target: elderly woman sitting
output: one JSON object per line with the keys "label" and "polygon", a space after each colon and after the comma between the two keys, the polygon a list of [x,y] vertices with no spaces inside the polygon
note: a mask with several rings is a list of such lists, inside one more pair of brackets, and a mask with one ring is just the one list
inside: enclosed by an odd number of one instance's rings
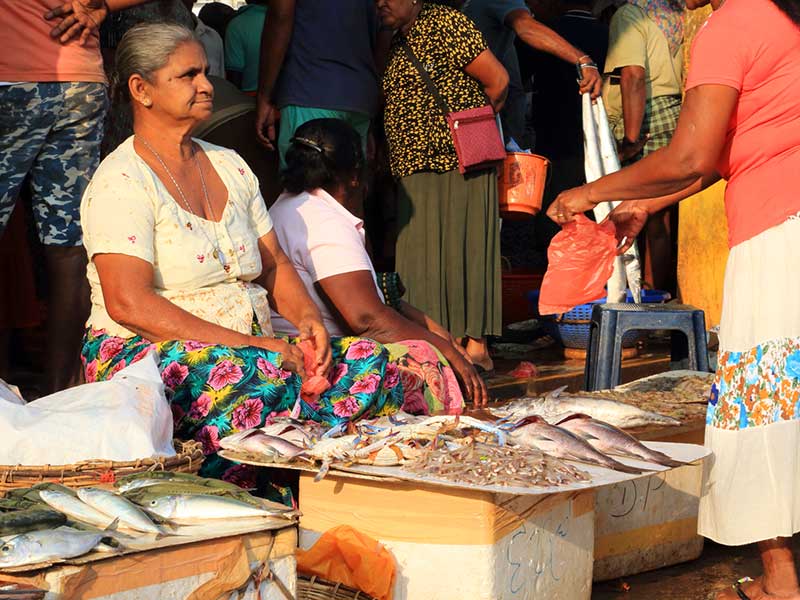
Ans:
{"label": "elderly woman sitting", "polygon": [[[375,342],[351,337],[330,340],[318,309],[279,244],[253,173],[235,152],[191,138],[193,128],[212,114],[213,89],[206,76],[208,67],[203,48],[190,31],[175,25],[153,24],[133,27],[118,47],[115,100],[131,103],[135,133],[102,162],[83,198],[81,214],[89,262],[88,275],[92,290],[92,310],[82,353],[87,381],[104,380],[153,349],[159,353],[163,377],[173,408],[177,436],[201,440],[207,456],[202,473],[248,483],[241,467],[231,467],[216,455],[219,439],[235,431],[261,425],[272,415],[289,411],[298,403],[304,371],[304,355],[295,343],[300,339],[310,341],[314,375],[330,375],[332,387],[317,400],[300,403],[301,416],[330,424],[397,411],[403,400],[396,366],[388,361],[388,351]],[[270,304],[291,322],[299,338],[288,341],[274,337],[270,321]]]}
{"label": "elderly woman sitting", "polygon": [[[404,408],[409,411],[426,413],[443,410],[453,414],[462,411],[463,397],[453,373],[458,377],[468,398],[477,406],[485,404],[487,398],[485,386],[472,365],[446,330],[420,311],[396,297],[385,298],[376,282],[376,276],[365,246],[365,235],[361,218],[363,201],[362,174],[364,159],[359,135],[347,123],[334,119],[319,119],[306,123],[297,130],[286,156],[287,167],[284,173],[285,193],[279,197],[271,212],[278,238],[322,315],[325,326],[331,335],[355,335],[369,337],[387,346],[391,359],[398,362],[405,394]],[[296,334],[290,315],[272,314],[275,330]]]}

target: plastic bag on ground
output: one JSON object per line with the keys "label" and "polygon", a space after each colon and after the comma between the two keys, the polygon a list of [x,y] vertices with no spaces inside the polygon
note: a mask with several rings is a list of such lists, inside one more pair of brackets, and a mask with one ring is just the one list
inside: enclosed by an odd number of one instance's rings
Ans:
{"label": "plastic bag on ground", "polygon": [[382,544],[349,526],[343,525],[327,530],[309,550],[297,549],[297,571],[308,576],[315,576],[359,590],[379,600],[391,600],[396,570],[394,557]]}
{"label": "plastic bag on ground", "polygon": [[121,370],[109,381],[80,385],[22,405],[0,400],[0,464],[15,465],[69,464],[92,459],[120,461],[130,461],[153,456],[174,456],[172,414],[167,400],[154,353],[150,353],[141,360]]}
{"label": "plastic bag on ground", "polygon": [[614,224],[610,220],[598,225],[583,215],[577,215],[574,221],[566,224],[552,240],[548,249],[548,268],[542,283],[539,299],[539,312],[543,315],[564,313],[579,305],[596,300],[606,295],[605,286],[614,269],[617,243]]}

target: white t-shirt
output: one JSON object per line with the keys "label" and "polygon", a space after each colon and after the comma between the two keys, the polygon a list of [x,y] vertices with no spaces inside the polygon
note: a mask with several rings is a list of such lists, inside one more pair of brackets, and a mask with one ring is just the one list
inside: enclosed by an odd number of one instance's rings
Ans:
{"label": "white t-shirt", "polygon": [[[305,192],[295,196],[287,193],[282,194],[270,210],[276,233],[282,248],[296,269],[309,294],[321,312],[326,329],[333,337],[347,334],[315,289],[315,282],[337,275],[358,271],[369,271],[375,280],[374,269],[366,249],[363,221],[352,214],[321,188],[311,193]],[[297,335],[297,329],[279,314],[272,312],[272,323],[275,331],[292,335]],[[383,297],[376,283],[376,290],[382,301]]]}
{"label": "white t-shirt", "polygon": [[[182,208],[135,150],[131,136],[103,161],[95,173],[82,199],[80,212],[85,246],[90,260],[87,271],[92,293],[92,311],[87,325],[122,338],[136,335],[113,321],[106,310],[99,278],[92,257],[102,253],[124,254],[145,260],[153,265],[155,292],[187,311],[205,320],[249,335],[254,314],[266,335],[271,335],[270,315],[266,289],[252,282],[261,274],[262,266],[257,240],[272,231],[272,223],[259,189],[258,181],[243,159],[234,151],[197,140],[228,190],[228,200],[219,223],[203,219]],[[225,264],[213,256],[216,246],[222,251]]]}

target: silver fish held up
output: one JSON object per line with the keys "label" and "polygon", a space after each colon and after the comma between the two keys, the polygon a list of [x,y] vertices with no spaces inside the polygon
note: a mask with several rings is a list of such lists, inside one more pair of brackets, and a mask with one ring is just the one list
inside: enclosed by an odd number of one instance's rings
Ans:
{"label": "silver fish held up", "polygon": [[594,447],[601,452],[609,454],[615,454],[639,459],[664,466],[673,467],[683,466],[687,463],[674,460],[665,454],[651,449],[646,446],[629,434],[607,423],[582,414],[568,416],[557,424],[559,428],[568,430],[585,439]]}
{"label": "silver fish held up", "polygon": [[515,428],[511,433],[511,439],[521,445],[537,448],[552,456],[563,459],[570,459],[590,464],[594,464],[620,472],[635,474],[641,474],[642,470],[624,464],[598,451],[582,438],[567,430],[548,424],[542,417],[532,416],[524,419],[515,424]]}

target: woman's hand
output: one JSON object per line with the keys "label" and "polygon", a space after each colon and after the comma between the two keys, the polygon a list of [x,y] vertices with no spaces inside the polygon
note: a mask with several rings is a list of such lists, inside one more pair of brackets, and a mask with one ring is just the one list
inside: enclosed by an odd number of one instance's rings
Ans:
{"label": "woman's hand", "polygon": [[452,368],[464,391],[467,400],[472,402],[474,408],[478,408],[485,407],[488,402],[488,392],[484,381],[480,377],[472,364],[465,357],[458,353],[448,359]]}
{"label": "woman's hand", "polygon": [[615,224],[616,230],[616,236],[619,242],[624,242],[618,249],[618,254],[622,254],[630,248],[645,225],[649,216],[648,209],[635,201],[627,201],[621,203],[606,217]]}
{"label": "woman's hand", "polygon": [[559,225],[563,225],[574,220],[575,216],[583,213],[594,208],[596,204],[589,199],[589,184],[574,188],[565,191],[560,194],[547,210],[547,216]]}
{"label": "woman's hand", "polygon": [[332,354],[330,338],[329,334],[321,321],[315,318],[308,318],[300,322],[298,326],[300,340],[311,340],[316,351],[316,360],[319,367],[318,373],[326,377],[332,366]]}
{"label": "woman's hand", "polygon": [[306,376],[304,365],[304,358],[302,350],[296,346],[278,338],[257,336],[252,336],[250,345],[281,354],[282,362],[278,367],[285,370],[295,373],[305,380]]}

